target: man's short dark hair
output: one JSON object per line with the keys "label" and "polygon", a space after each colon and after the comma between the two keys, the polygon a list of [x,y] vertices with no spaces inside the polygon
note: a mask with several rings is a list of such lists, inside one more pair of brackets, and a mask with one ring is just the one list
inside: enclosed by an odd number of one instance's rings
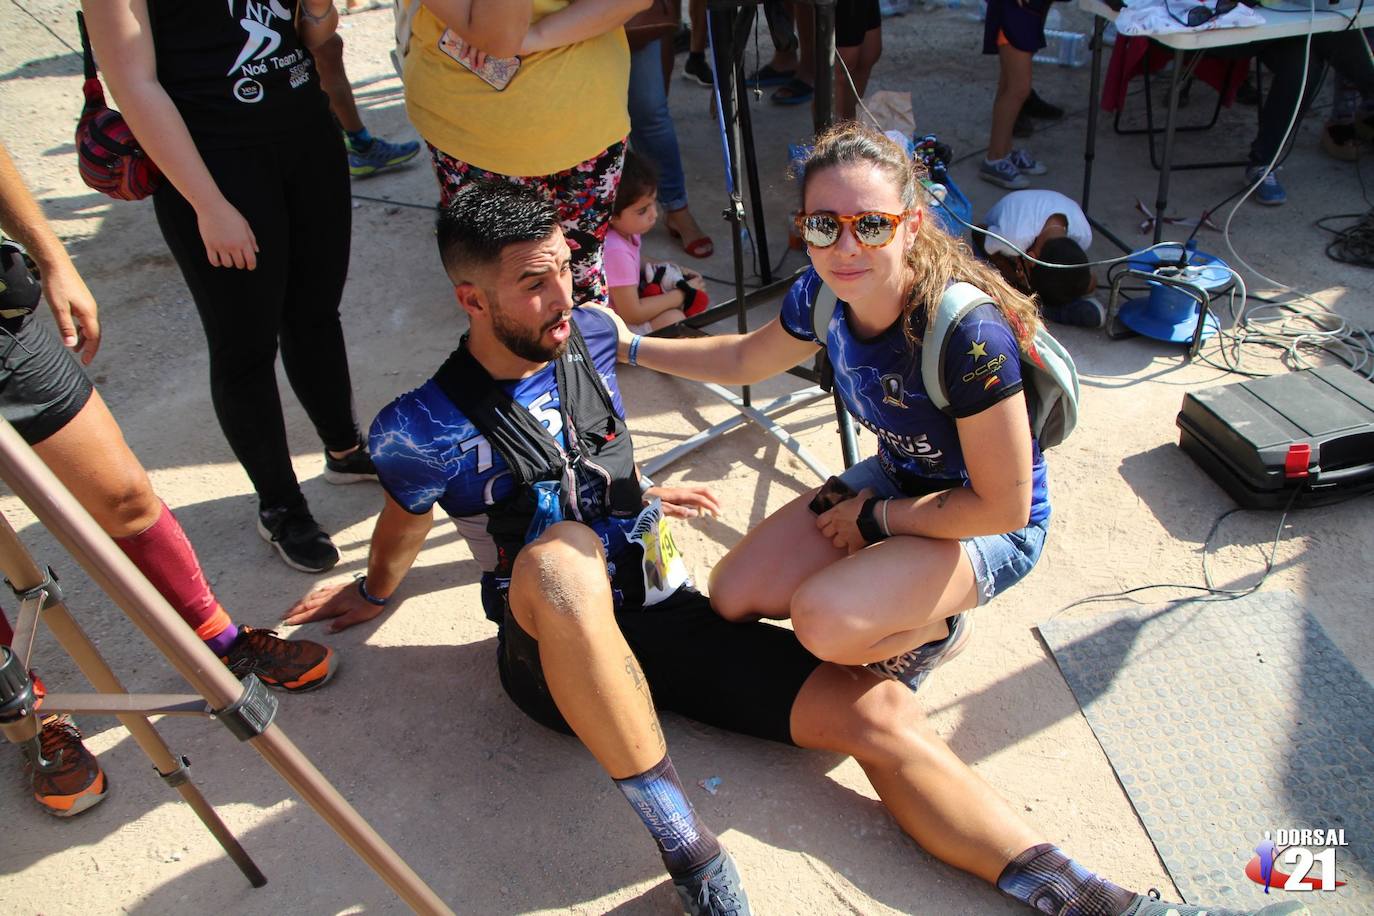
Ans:
{"label": "man's short dark hair", "polygon": [[1058,237],[1045,241],[1037,258],[1050,264],[1073,265],[1070,269],[1046,267],[1032,263],[1029,268],[1029,281],[1033,292],[1039,296],[1043,307],[1058,307],[1086,295],[1091,285],[1091,271],[1087,266],[1088,256],[1078,243],[1067,237]]}
{"label": "man's short dark hair", "polygon": [[438,247],[446,271],[453,281],[461,282],[471,270],[497,263],[503,250],[511,244],[546,240],[558,225],[557,211],[553,201],[539,189],[501,181],[477,181],[460,188],[447,206],[442,207],[436,225]]}

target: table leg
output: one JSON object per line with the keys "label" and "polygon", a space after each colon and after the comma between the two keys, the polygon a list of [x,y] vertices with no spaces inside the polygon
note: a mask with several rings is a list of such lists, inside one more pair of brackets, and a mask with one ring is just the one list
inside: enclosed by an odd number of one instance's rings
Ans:
{"label": "table leg", "polygon": [[1091,186],[1093,161],[1095,157],[1096,133],[1100,103],[1099,95],[1100,91],[1102,47],[1106,21],[1102,17],[1094,16],[1094,27],[1091,42],[1092,56],[1090,86],[1088,102],[1088,122],[1084,153],[1084,173],[1081,205],[1086,215],[1088,211]]}
{"label": "table leg", "polygon": [[1153,240],[1156,244],[1161,241],[1167,204],[1177,113],[1184,53],[1182,49],[1175,50],[1169,93],[1169,103],[1167,112],[1164,145],[1157,191]]}

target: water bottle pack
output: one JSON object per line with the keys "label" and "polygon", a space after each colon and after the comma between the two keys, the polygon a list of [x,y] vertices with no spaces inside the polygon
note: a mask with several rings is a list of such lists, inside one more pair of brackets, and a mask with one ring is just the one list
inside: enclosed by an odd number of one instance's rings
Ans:
{"label": "water bottle pack", "polygon": [[1080,32],[1046,29],[1044,33],[1046,42],[1046,47],[1034,55],[1033,60],[1042,63],[1051,63],[1074,68],[1083,67],[1088,61],[1088,37]]}

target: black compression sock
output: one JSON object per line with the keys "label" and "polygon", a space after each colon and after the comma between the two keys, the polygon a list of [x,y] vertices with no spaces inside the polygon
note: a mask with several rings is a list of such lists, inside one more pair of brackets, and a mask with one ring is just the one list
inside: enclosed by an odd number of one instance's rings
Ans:
{"label": "black compression sock", "polygon": [[1024,851],[1009,863],[998,878],[997,885],[1000,890],[1039,912],[1059,916],[1118,916],[1126,911],[1136,895],[1088,871],[1052,844],[1040,844]]}
{"label": "black compression sock", "polygon": [[675,878],[689,875],[716,856],[721,848],[715,835],[697,820],[694,810],[686,797],[670,758],[666,755],[658,764],[641,774],[615,781],[654,838],[669,874]]}

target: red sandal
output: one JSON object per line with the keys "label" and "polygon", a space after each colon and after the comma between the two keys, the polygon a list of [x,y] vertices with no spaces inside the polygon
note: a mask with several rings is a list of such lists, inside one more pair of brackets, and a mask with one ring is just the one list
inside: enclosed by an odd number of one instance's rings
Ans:
{"label": "red sandal", "polygon": [[704,234],[693,239],[689,242],[684,240],[682,234],[665,221],[665,227],[670,237],[679,242],[687,254],[695,258],[702,259],[710,257],[714,252],[714,246],[712,240]]}

